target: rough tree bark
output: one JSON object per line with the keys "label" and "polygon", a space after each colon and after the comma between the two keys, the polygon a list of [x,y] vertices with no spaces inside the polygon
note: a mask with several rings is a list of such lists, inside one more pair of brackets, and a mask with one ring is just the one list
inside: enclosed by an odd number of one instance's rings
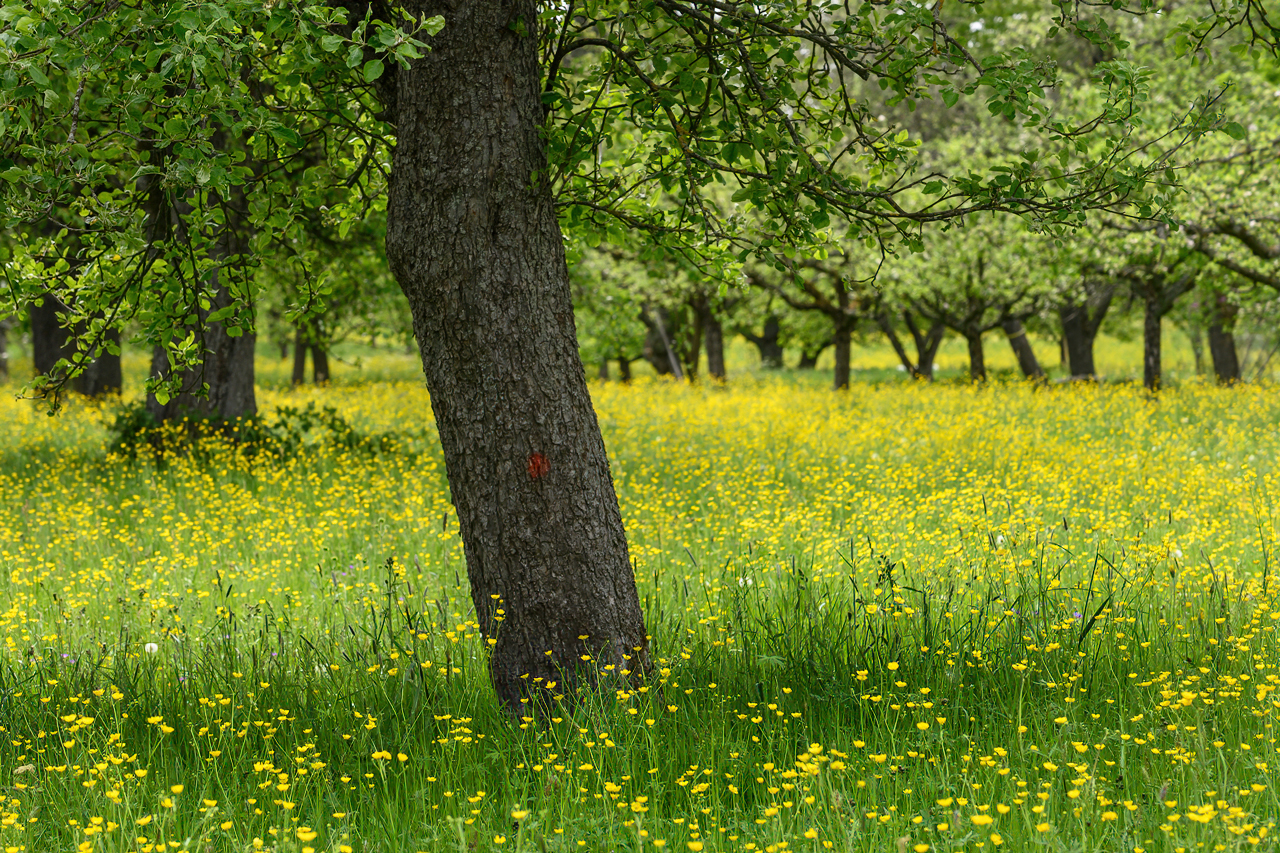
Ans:
{"label": "rough tree bark", "polygon": [[1045,374],[1027,337],[1025,329],[1021,320],[1014,318],[1009,318],[1002,323],[1002,327],[1006,334],[1024,377],[1030,379],[1038,381],[1044,379]]}
{"label": "rough tree bark", "polygon": [[492,642],[490,675],[501,702],[515,714],[549,694],[571,696],[575,687],[609,676],[635,678],[649,668],[648,642],[616,495],[577,347],[569,280],[539,129],[543,116],[536,32],[538,6],[531,0],[503,3],[414,3],[416,14],[446,14],[448,22],[425,57],[398,74],[393,105],[397,137],[388,202],[387,254],[396,277],[409,301],[465,550],[473,601],[482,633]]}

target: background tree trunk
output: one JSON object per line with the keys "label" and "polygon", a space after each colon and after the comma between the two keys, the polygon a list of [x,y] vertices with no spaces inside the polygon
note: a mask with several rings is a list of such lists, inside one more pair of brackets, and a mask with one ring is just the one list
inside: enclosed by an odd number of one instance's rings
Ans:
{"label": "background tree trunk", "polygon": [[305,332],[303,327],[300,323],[296,328],[293,350],[293,361],[291,383],[295,386],[305,383],[305,376],[307,352],[308,347]]}
{"label": "background tree trunk", "polygon": [[707,371],[712,378],[724,382],[727,378],[724,360],[723,326],[714,311],[710,299],[704,297],[698,306],[704,338],[707,360]]}
{"label": "background tree trunk", "polygon": [[[61,325],[58,314],[66,308],[55,296],[46,295],[31,305],[30,316],[34,369],[38,375],[48,375],[60,359],[71,357],[74,353],[70,330]],[[110,353],[104,348],[100,355],[89,363],[80,375],[71,380],[69,387],[79,393],[93,397],[120,392],[122,385],[122,370],[119,355]],[[119,330],[107,332],[106,338],[118,345],[120,339]]]}
{"label": "background tree trunk", "polygon": [[597,378],[602,381],[606,381],[610,380],[609,362],[608,358],[601,358],[598,367]]}
{"label": "background tree trunk", "polygon": [[931,328],[920,334],[913,328],[918,360],[918,376],[932,382],[934,378],[934,364],[936,356],[945,335],[945,325],[936,322]]}
{"label": "background tree trunk", "polygon": [[833,334],[835,361],[833,379],[833,386],[835,390],[848,389],[850,381],[851,353],[851,325],[845,321],[837,324]]}
{"label": "background tree trunk", "polygon": [[629,383],[632,379],[631,364],[631,360],[628,356],[618,355],[619,367],[619,380],[624,383]]}
{"label": "background tree trunk", "polygon": [[310,347],[313,367],[313,383],[319,385],[328,383],[330,379],[330,370],[327,350],[322,346],[318,344],[314,344]]}
{"label": "background tree trunk", "polygon": [[1027,336],[1022,322],[1017,319],[1010,319],[1002,322],[1002,327],[1006,334],[1024,377],[1035,380],[1043,380],[1045,376]]}
{"label": "background tree trunk", "polygon": [[833,342],[832,340],[827,340],[814,345],[810,348],[802,349],[800,358],[797,364],[797,369],[806,369],[810,370],[815,369],[818,362],[822,354]]}
{"label": "background tree trunk", "polygon": [[[121,359],[120,355],[108,351],[104,348],[98,357],[93,360],[80,375],[73,380],[72,386],[77,392],[86,396],[95,397],[111,394],[119,394],[122,389],[123,381]],[[120,330],[111,328],[105,335],[107,340],[118,347],[120,340]]]}
{"label": "background tree trunk", "polygon": [[1205,373],[1204,358],[1204,333],[1200,326],[1194,323],[1189,323],[1185,328],[1186,333],[1193,353],[1194,369],[1197,376],[1201,376]]}
{"label": "background tree trunk", "polygon": [[756,346],[760,356],[762,366],[769,368],[781,368],[783,364],[783,349],[779,342],[780,330],[779,318],[772,316],[766,319],[762,334],[758,336],[747,330],[741,332],[746,339]]}
{"label": "background tree trunk", "polygon": [[1150,390],[1159,390],[1161,383],[1161,321],[1163,312],[1159,297],[1149,295],[1145,300],[1144,308],[1143,343],[1143,385]]}
{"label": "background tree trunk", "polygon": [[643,348],[643,357],[651,364],[658,375],[672,375],[681,380],[684,376],[678,356],[674,349],[671,337],[670,313],[663,306],[647,307],[641,311],[641,318],[647,328],[647,332]]}
{"label": "background tree trunk", "polygon": [[388,202],[387,251],[392,270],[409,300],[464,546],[476,618],[485,637],[494,641],[489,670],[500,701],[513,713],[532,714],[521,701],[572,693],[575,686],[600,679],[603,666],[633,678],[649,667],[645,629],[608,462],[578,353],[568,272],[539,130],[543,117],[537,32],[538,6],[531,0],[504,3],[417,3],[422,15],[446,14],[449,19],[427,55],[396,75],[396,143]]}
{"label": "background tree trunk", "polygon": [[1058,306],[1058,312],[1063,328],[1063,337],[1069,371],[1074,378],[1096,377],[1094,350],[1095,341],[1119,285],[1115,280],[1102,282],[1092,281],[1086,277],[1082,284],[1085,295],[1082,299],[1065,301]]}
{"label": "background tree trunk", "polygon": [[695,304],[690,308],[693,316],[689,329],[684,333],[684,343],[678,354],[685,371],[685,377],[691,382],[696,381],[698,375],[704,331],[703,323],[704,315]]}
{"label": "background tree trunk", "polygon": [[66,309],[54,295],[47,294],[31,303],[29,313],[34,371],[38,375],[48,375],[54,368],[58,360],[64,357],[70,332],[59,323],[58,312]]}
{"label": "background tree trunk", "polygon": [[10,318],[0,318],[0,384],[7,383],[10,377],[8,347],[8,333],[12,325]]}
{"label": "background tree trunk", "polygon": [[985,382],[987,377],[981,332],[965,334],[968,349],[971,381],[976,382]]}
{"label": "background tree trunk", "polygon": [[1231,384],[1241,380],[1240,366],[1232,327],[1223,321],[1222,317],[1216,317],[1208,329],[1208,341],[1216,378],[1220,384]]}
{"label": "background tree trunk", "polygon": [[[254,354],[256,335],[248,333],[235,337],[229,335],[221,322],[205,323],[203,336],[204,360],[202,367],[186,371],[182,380],[182,392],[172,397],[163,405],[150,393],[147,399],[147,409],[155,420],[162,422],[187,417],[226,420],[256,415],[256,401],[254,385]],[[164,349],[157,347],[153,353],[152,376],[167,376],[171,371]],[[213,294],[210,311],[229,305],[230,297],[214,278],[210,288]],[[199,397],[195,394],[205,384],[209,385],[207,397]]]}
{"label": "background tree trunk", "polygon": [[1059,316],[1062,324],[1069,371],[1073,377],[1091,377],[1096,376],[1094,357],[1094,336],[1089,334],[1088,311],[1084,304],[1068,303],[1059,306]]}

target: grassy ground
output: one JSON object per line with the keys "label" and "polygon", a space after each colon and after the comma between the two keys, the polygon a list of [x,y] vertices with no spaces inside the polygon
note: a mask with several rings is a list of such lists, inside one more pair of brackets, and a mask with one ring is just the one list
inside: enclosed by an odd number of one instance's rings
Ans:
{"label": "grassy ground", "polygon": [[365,382],[347,373],[328,389],[286,389],[284,368],[263,362],[262,408],[332,405],[361,432],[389,438],[380,450],[308,436],[301,451],[284,459],[211,444],[188,456],[126,458],[106,452],[112,410],[75,402],[56,419],[14,399],[0,400],[0,725],[0,848],[7,850],[549,851],[746,850],[1230,850],[1274,844],[1280,684],[1275,578],[1280,402],[1269,388],[1216,389],[1187,380],[1155,401],[1129,386],[1059,387],[864,384],[838,396],[812,382],[740,375],[729,388],[593,385],[661,672],[644,693],[606,697],[544,722],[508,723],[496,709],[470,607],[462,555],[422,384],[400,357],[365,354]]}

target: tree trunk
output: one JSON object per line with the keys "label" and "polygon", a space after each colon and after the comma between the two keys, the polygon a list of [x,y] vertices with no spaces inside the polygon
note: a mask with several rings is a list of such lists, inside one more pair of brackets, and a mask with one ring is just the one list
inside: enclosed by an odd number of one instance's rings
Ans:
{"label": "tree trunk", "polygon": [[59,321],[58,312],[66,309],[54,295],[47,294],[31,303],[29,313],[34,371],[38,375],[48,375],[54,368],[58,360],[65,356],[70,333]]}
{"label": "tree trunk", "polygon": [[306,340],[306,334],[303,327],[300,323],[296,328],[293,350],[293,362],[291,382],[294,387],[305,383],[305,371],[308,346]]}
{"label": "tree trunk", "polygon": [[604,381],[610,380],[609,362],[608,358],[601,358],[599,363],[597,376],[599,380]]}
{"label": "tree trunk", "polygon": [[712,378],[724,382],[727,378],[724,360],[724,351],[723,330],[721,322],[715,314],[709,299],[704,299],[699,307],[706,351],[708,373]]}
{"label": "tree trunk", "polygon": [[[256,415],[256,400],[254,386],[254,354],[256,335],[248,333],[235,337],[229,335],[221,322],[205,323],[203,339],[204,361],[201,367],[186,371],[182,380],[182,391],[162,404],[150,393],[147,399],[147,409],[156,421],[162,422],[188,417],[199,419],[227,420]],[[230,304],[230,297],[217,282],[216,273],[209,289],[213,294],[209,311],[217,310]],[[153,353],[152,376],[167,376],[171,370],[164,348],[157,347]],[[198,397],[196,392],[208,385],[208,396]]]}
{"label": "tree trunk", "polygon": [[1090,334],[1090,326],[1087,305],[1079,303],[1064,303],[1057,308],[1062,325],[1068,364],[1071,376],[1079,378],[1096,376],[1094,357],[1094,344],[1095,336]]}
{"label": "tree trunk", "polygon": [[1194,367],[1197,376],[1201,376],[1205,373],[1204,360],[1204,336],[1201,328],[1196,324],[1192,323],[1187,326],[1186,331],[1193,355]]}
{"label": "tree trunk", "polygon": [[[70,358],[74,353],[71,331],[61,325],[58,315],[65,307],[54,295],[48,294],[32,304],[30,311],[34,371],[39,375],[49,375],[60,358]],[[89,363],[79,376],[70,381],[70,387],[78,393],[93,397],[111,393],[119,393],[122,387],[122,373],[119,355],[110,353],[104,347],[100,355]],[[114,343],[119,343],[120,335],[118,331],[110,331],[105,334]]]}
{"label": "tree trunk", "polygon": [[912,336],[918,360],[912,363],[892,327],[887,313],[880,316],[878,321],[902,363],[915,378],[921,378],[932,382],[936,354],[945,335],[946,325],[936,321],[927,331],[920,328],[910,311],[902,311],[902,317],[905,325]]}
{"label": "tree trunk", "polygon": [[834,333],[834,350],[835,360],[833,380],[834,391],[848,389],[850,382],[851,343],[851,325],[845,322],[837,323]]}
{"label": "tree trunk", "polygon": [[1240,366],[1232,327],[1219,316],[1214,318],[1208,329],[1209,348],[1217,380],[1220,384],[1229,385],[1240,381]]}
{"label": "tree trunk", "polygon": [[1009,319],[1002,323],[1002,327],[1006,334],[1024,377],[1035,380],[1043,380],[1045,375],[1031,346],[1021,321],[1016,319]]}
{"label": "tree trunk", "polygon": [[965,334],[968,348],[971,382],[985,382],[987,378],[984,353],[981,332]]}
{"label": "tree trunk", "polygon": [[6,383],[10,378],[8,350],[8,333],[11,326],[11,322],[9,318],[0,318],[0,384]]}
{"label": "tree trunk", "polygon": [[[104,346],[101,352],[72,383],[72,387],[79,393],[92,398],[109,394],[120,394],[123,382],[121,359],[119,354],[108,351]],[[107,340],[118,347],[121,338],[119,329],[110,329],[105,334]]]}
{"label": "tree trunk", "polygon": [[1158,390],[1161,383],[1161,324],[1162,314],[1159,297],[1149,296],[1145,300],[1143,354],[1143,381],[1146,388],[1153,391]]}
{"label": "tree trunk", "polygon": [[629,383],[632,379],[631,364],[631,360],[628,356],[618,355],[619,367],[619,380],[624,383]]}
{"label": "tree trunk", "polygon": [[917,335],[913,329],[918,359],[918,376],[932,382],[934,378],[934,364],[936,356],[945,335],[946,327],[941,323],[935,323],[928,331]]}
{"label": "tree trunk", "polygon": [[320,345],[314,344],[310,347],[313,367],[313,383],[319,385],[327,384],[330,379],[330,372],[328,355],[326,350]]}
{"label": "tree trunk", "polygon": [[522,702],[573,695],[575,687],[639,675],[648,668],[647,637],[607,457],[579,358],[568,272],[543,149],[536,2],[515,0],[509,4],[421,2],[422,15],[447,14],[449,24],[433,39],[431,52],[397,74],[395,149],[388,201],[387,251],[392,270],[409,301],[464,547],[476,617],[491,645],[490,674],[499,699],[513,714],[534,715]]}
{"label": "tree trunk", "polygon": [[777,317],[772,316],[766,319],[762,335],[757,336],[747,332],[743,333],[744,337],[756,346],[760,356],[762,366],[769,368],[781,368],[783,364],[783,349],[779,343],[780,329],[780,323]]}
{"label": "tree trunk", "polygon": [[643,357],[651,364],[658,375],[673,375],[680,380],[684,376],[678,356],[673,347],[670,332],[671,326],[669,313],[664,307],[645,307],[641,313],[641,320],[646,325],[647,333],[643,348]]}
{"label": "tree trunk", "polygon": [[815,346],[813,349],[802,349],[800,358],[797,364],[797,369],[810,370],[815,369],[821,355],[830,344],[830,342],[826,342]]}
{"label": "tree trunk", "polygon": [[703,326],[704,314],[695,307],[693,311],[693,321],[690,329],[686,336],[685,345],[679,355],[685,370],[685,376],[691,383],[697,380],[704,331]]}

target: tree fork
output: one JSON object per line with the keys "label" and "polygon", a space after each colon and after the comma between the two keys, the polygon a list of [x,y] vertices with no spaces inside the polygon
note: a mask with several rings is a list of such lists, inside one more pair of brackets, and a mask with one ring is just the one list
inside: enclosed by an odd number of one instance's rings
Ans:
{"label": "tree fork", "polygon": [[634,681],[650,669],[647,636],[607,457],[578,354],[568,273],[553,201],[545,179],[547,160],[539,132],[543,112],[536,32],[537,4],[529,0],[505,3],[414,3],[416,13],[447,15],[447,26],[432,40],[430,53],[396,75],[395,112],[397,140],[388,199],[387,254],[394,274],[409,300],[464,546],[472,596],[481,630],[491,646],[490,674],[499,699],[511,713],[521,714],[522,704],[592,686],[603,676]]}

